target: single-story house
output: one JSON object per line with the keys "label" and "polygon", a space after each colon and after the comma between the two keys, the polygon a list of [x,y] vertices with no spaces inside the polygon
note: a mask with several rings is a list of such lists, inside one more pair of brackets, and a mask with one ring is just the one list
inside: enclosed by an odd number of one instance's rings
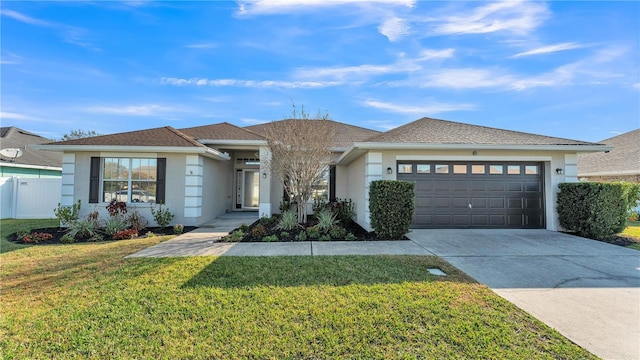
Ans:
{"label": "single-story house", "polygon": [[[336,157],[324,181],[316,185],[316,196],[328,198],[351,198],[355,204],[356,222],[370,231],[368,189],[370,181],[381,179],[407,180],[416,182],[416,211],[413,226],[419,228],[532,228],[560,229],[555,208],[557,185],[562,182],[578,181],[577,158],[579,153],[611,150],[603,144],[565,139],[427,118],[423,118],[386,132],[380,132],[330,120],[310,120],[330,122],[337,135],[331,144]],[[165,127],[45,144],[38,148],[63,152],[62,205],[70,205],[81,199],[84,213],[95,210],[103,211],[107,202],[114,198],[128,202],[150,220],[150,203],[165,203],[175,215],[173,222],[188,225],[201,225],[226,212],[249,210],[258,211],[262,217],[277,213],[283,196],[283,187],[263,164],[269,153],[264,135],[271,123],[241,128],[227,122],[183,129]]]}
{"label": "single-story house", "polygon": [[589,153],[579,154],[578,159],[578,176],[580,180],[604,182],[621,181],[640,183],[640,128],[608,139],[600,141],[604,144],[613,148],[609,151],[605,152]]}
{"label": "single-story house", "polygon": [[52,142],[51,140],[16,127],[0,127],[0,147],[3,149],[20,149],[21,153],[20,157],[14,157],[15,152],[9,156],[0,153],[0,178],[9,177],[32,178],[60,178],[62,173],[62,154],[54,152],[37,150],[30,146]]}

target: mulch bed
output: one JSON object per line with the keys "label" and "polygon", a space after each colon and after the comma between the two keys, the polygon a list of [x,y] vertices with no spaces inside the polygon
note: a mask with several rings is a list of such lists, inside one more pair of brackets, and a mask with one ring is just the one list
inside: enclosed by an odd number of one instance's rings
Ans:
{"label": "mulch bed", "polygon": [[[53,238],[44,242],[32,243],[27,244],[34,245],[61,244],[60,239],[68,232],[68,228],[52,227],[50,228],[45,228],[31,229],[29,233],[44,233],[51,234]],[[147,236],[147,233],[151,232],[157,236],[169,235],[173,235],[173,226],[163,228],[161,227],[149,227],[139,231],[137,238],[143,238]],[[8,236],[8,240],[16,243],[25,244],[24,242],[18,241],[16,232]],[[184,226],[183,234],[198,228],[194,226]],[[104,237],[104,241],[120,241],[112,239],[100,230],[99,233]],[[89,239],[75,239],[75,243],[89,242]]]}
{"label": "mulch bed", "polygon": [[[278,238],[278,242],[297,242],[296,237],[299,233],[310,227],[317,225],[317,221],[313,216],[309,216],[307,223],[300,227],[286,232],[290,235],[286,237],[281,236],[283,230],[277,229],[277,220],[272,220],[269,222],[259,220],[251,224],[240,242],[263,242],[263,238],[266,236],[276,235]],[[378,238],[375,232],[369,232],[353,221],[345,224],[339,223],[340,226],[345,229],[347,233],[352,233],[356,237],[351,241],[371,241],[404,240],[410,240],[405,236],[398,239],[382,239]],[[258,236],[253,236],[252,233],[253,229],[259,225],[263,225],[267,232]],[[337,239],[326,240],[328,241],[345,241],[344,237]],[[223,242],[227,241],[236,242],[232,240],[223,238],[219,241]],[[314,239],[308,238],[304,241],[319,241],[319,239]],[[230,234],[239,229],[239,228],[233,230]]]}
{"label": "mulch bed", "polygon": [[[591,239],[594,240],[599,241],[614,245],[625,247],[640,242],[634,238],[620,235],[614,235],[610,237],[605,239]],[[580,236],[575,233],[566,231],[565,231],[562,232],[569,235]]]}

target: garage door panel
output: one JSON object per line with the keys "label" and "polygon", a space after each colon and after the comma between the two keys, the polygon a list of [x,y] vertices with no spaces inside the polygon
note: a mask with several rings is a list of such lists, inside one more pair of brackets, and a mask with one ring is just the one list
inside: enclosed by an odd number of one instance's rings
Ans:
{"label": "garage door panel", "polygon": [[522,209],[523,207],[523,202],[521,198],[511,198],[509,199],[508,200],[508,209]]}
{"label": "garage door panel", "polygon": [[433,199],[434,207],[437,208],[450,208],[452,199],[450,198],[435,198]]}
{"label": "garage door panel", "polygon": [[512,192],[522,192],[523,190],[523,184],[519,182],[511,182],[507,183],[507,191]]}
{"label": "garage door panel", "polygon": [[469,199],[466,197],[462,198],[453,198],[453,208],[459,209],[461,208],[463,209],[468,208],[469,203]]}
{"label": "garage door panel", "polygon": [[525,184],[525,192],[540,192],[541,190],[541,184],[538,182],[528,182],[526,183]]}
{"label": "garage door panel", "polygon": [[467,181],[466,180],[464,181],[455,181],[452,183],[453,191],[459,192],[464,191],[462,192],[467,192],[469,187],[469,185]]}
{"label": "garage door panel", "polygon": [[485,226],[489,225],[488,219],[488,215],[472,215],[471,219],[472,223],[471,225],[474,226]]}
{"label": "garage door panel", "polygon": [[[412,163],[413,170],[419,169],[418,165],[426,168],[435,169],[437,165],[449,172],[414,173],[410,174],[397,173],[398,180],[415,181],[416,196],[415,200],[416,208],[413,227],[420,228],[464,228],[468,227],[489,228],[545,228],[544,203],[544,175],[541,170],[545,169],[541,163],[477,162],[451,162],[403,161],[403,165]],[[531,167],[538,171],[522,171]],[[502,170],[488,171],[493,168]],[[467,169],[466,173],[459,169]]]}
{"label": "garage door panel", "polygon": [[435,181],[434,184],[435,185],[434,189],[435,191],[444,192],[446,191],[447,192],[451,190],[451,182],[449,181]]}
{"label": "garage door panel", "polygon": [[490,208],[495,209],[501,209],[505,208],[505,198],[490,198]]}
{"label": "garage door panel", "polygon": [[470,215],[465,215],[455,214],[457,215],[453,215],[453,224],[457,226],[469,226],[470,224],[469,219],[470,221]]}
{"label": "garage door panel", "polygon": [[470,203],[471,203],[473,209],[486,209],[487,207],[487,199],[485,198],[472,198]]}

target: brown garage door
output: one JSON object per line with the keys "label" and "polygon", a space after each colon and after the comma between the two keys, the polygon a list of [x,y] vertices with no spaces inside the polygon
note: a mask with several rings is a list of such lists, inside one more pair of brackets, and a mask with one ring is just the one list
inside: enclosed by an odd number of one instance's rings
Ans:
{"label": "brown garage door", "polygon": [[503,162],[475,162],[397,161],[397,179],[415,182],[416,207],[413,228],[545,228],[543,169],[543,163]]}

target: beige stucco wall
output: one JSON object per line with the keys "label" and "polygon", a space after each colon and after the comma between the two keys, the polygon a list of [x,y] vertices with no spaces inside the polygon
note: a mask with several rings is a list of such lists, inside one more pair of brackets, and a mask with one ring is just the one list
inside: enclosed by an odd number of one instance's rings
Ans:
{"label": "beige stucco wall", "polygon": [[347,182],[345,187],[346,191],[339,197],[346,198],[350,198],[354,203],[356,215],[355,221],[362,226],[366,221],[367,208],[365,202],[365,155],[362,155],[347,166],[346,167],[346,172]]}
{"label": "beige stucco wall", "polygon": [[198,225],[208,222],[216,217],[228,212],[232,210],[233,203],[233,195],[232,197],[234,183],[233,179],[234,175],[233,164],[231,161],[221,161],[208,158],[204,158],[202,198],[202,214],[197,220]]}
{"label": "beige stucco wall", "polygon": [[[165,204],[175,216],[170,224],[181,224],[189,226],[197,226],[207,222],[231,208],[231,200],[233,166],[230,161],[216,160],[194,155],[163,153],[148,154],[167,159]],[[101,218],[107,218],[106,203],[88,204],[89,186],[90,160],[92,156],[102,157],[106,155],[98,152],[79,152],[74,155],[65,154],[65,159],[69,163],[66,167],[70,177],[63,180],[63,198],[67,203],[71,201],[71,195],[74,203],[81,199],[82,205],[79,216],[83,217],[94,211],[98,211]],[[201,178],[200,190],[190,193],[191,198],[189,202],[199,204],[199,208],[193,217],[194,209],[186,210],[187,182],[191,182],[198,173]],[[127,204],[130,211],[134,209],[146,218],[150,226],[156,226],[150,211],[152,204],[146,203]],[[145,155],[132,153],[118,153],[109,156],[135,157]],[[187,157],[191,157],[190,162],[202,163],[201,170],[191,164],[187,170]],[[70,184],[73,191],[65,189],[65,181]],[[65,199],[65,191],[73,193]],[[194,187],[190,184],[192,191]]]}

